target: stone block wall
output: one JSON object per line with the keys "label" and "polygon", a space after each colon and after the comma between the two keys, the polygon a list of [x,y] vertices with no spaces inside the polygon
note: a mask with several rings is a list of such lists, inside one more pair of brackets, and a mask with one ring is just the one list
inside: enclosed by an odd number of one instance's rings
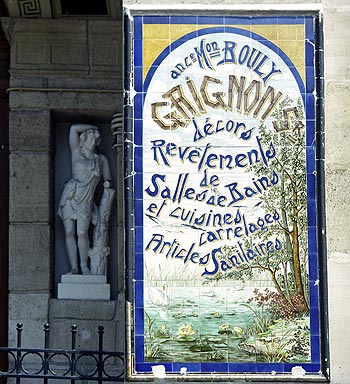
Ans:
{"label": "stone block wall", "polygon": [[325,128],[326,176],[325,180],[326,186],[327,243],[328,265],[328,292],[330,363],[332,384],[344,384],[349,381],[350,373],[349,359],[350,355],[350,334],[345,330],[350,321],[350,308],[348,304],[350,297],[350,244],[349,217],[348,213],[350,202],[347,188],[350,180],[350,157],[349,153],[350,139],[350,122],[348,116],[348,101],[350,97],[350,69],[349,65],[350,53],[350,44],[344,37],[350,22],[350,2],[338,0],[323,1],[324,9],[325,63],[325,107],[326,121]]}
{"label": "stone block wall", "polygon": [[[102,302],[71,300],[56,300],[54,282],[55,200],[54,191],[55,131],[65,124],[82,121],[108,125],[114,113],[122,113],[122,26],[121,21],[20,19],[3,19],[2,23],[10,37],[11,47],[10,110],[10,160],[9,247],[9,346],[15,346],[16,322],[23,322],[22,345],[28,347],[43,347],[43,325],[49,322],[51,329],[50,346],[59,348],[70,347],[63,344],[70,339],[70,327],[75,323],[78,327],[78,338],[82,343],[81,348],[97,349],[97,331],[99,324],[105,327],[106,349],[124,351],[123,250],[121,219],[123,213],[119,209],[117,230],[119,239],[115,256],[118,260],[118,295],[115,300]],[[122,153],[115,156],[121,164],[112,164],[118,167],[117,200],[122,199]]]}

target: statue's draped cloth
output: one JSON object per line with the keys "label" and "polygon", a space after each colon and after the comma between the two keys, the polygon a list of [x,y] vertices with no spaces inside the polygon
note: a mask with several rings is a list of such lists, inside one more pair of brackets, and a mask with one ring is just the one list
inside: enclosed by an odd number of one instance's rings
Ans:
{"label": "statue's draped cloth", "polygon": [[[70,219],[76,220],[79,218],[89,218],[96,213],[96,207],[93,203],[94,195],[97,185],[101,178],[101,162],[100,155],[95,155],[90,161],[89,168],[84,179],[80,181],[75,179],[69,180],[65,185],[60,201],[58,209],[58,214],[63,220]],[[94,222],[96,218],[94,216],[92,222]]]}

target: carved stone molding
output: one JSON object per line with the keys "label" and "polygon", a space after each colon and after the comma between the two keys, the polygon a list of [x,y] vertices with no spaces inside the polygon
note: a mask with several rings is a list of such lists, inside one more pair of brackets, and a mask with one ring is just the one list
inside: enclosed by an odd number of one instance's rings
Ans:
{"label": "carved stone molding", "polygon": [[[56,18],[67,17],[67,15],[62,15],[61,0],[0,0],[5,3],[9,16],[13,18]],[[118,19],[121,17],[121,0],[106,0],[108,13],[109,14],[100,16],[101,18]],[[85,16],[84,7],[82,7],[80,18]],[[94,17],[96,15],[89,15]]]}
{"label": "carved stone molding", "polygon": [[42,16],[40,2],[39,0],[18,0],[18,4],[20,12],[21,17],[40,17]]}
{"label": "carved stone molding", "polygon": [[10,17],[33,18],[52,18],[51,5],[50,0],[15,0],[17,1],[4,0],[7,7],[8,11]]}

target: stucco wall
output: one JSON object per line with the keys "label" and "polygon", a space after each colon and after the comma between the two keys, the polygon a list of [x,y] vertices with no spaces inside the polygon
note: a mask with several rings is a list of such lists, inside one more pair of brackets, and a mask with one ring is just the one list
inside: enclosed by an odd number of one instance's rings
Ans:
{"label": "stucco wall", "polygon": [[[13,336],[16,322],[26,320],[26,327],[31,330],[24,338],[24,343],[33,347],[41,345],[41,330],[44,323],[54,318],[57,313],[57,302],[51,298],[52,255],[49,250],[53,241],[51,199],[52,177],[51,170],[54,154],[52,145],[52,130],[56,119],[69,119],[74,110],[95,120],[106,122],[114,112],[122,110],[122,27],[120,22],[107,21],[17,20],[3,19],[3,25],[11,39],[10,142],[10,232],[9,247],[10,269],[10,343],[14,343]],[[326,148],[325,177],[326,192],[329,324],[329,335],[331,378],[332,384],[348,384],[350,380],[350,333],[346,330],[350,320],[350,245],[348,208],[350,203],[347,187],[350,181],[350,147],[349,121],[347,115],[347,103],[350,97],[349,83],[350,71],[349,61],[350,49],[348,38],[350,18],[350,0],[304,1],[300,0],[276,1],[259,1],[260,5],[272,4],[271,9],[297,4],[302,10],[316,3],[322,10],[324,17],[325,55],[325,136]],[[115,303],[119,315],[113,318],[110,303],[102,312],[102,319],[111,322],[113,329],[124,327],[122,306]],[[256,1],[225,1],[220,4],[257,10]],[[84,308],[87,319],[92,308]],[[98,320],[92,318],[90,326],[95,326]],[[129,1],[123,5],[135,6],[134,2]],[[159,2],[155,0],[150,3],[156,7]],[[62,312],[56,320],[62,322]],[[298,10],[298,6],[290,6],[294,10]],[[199,0],[192,3],[204,4]],[[28,257],[31,261],[28,269]]]}

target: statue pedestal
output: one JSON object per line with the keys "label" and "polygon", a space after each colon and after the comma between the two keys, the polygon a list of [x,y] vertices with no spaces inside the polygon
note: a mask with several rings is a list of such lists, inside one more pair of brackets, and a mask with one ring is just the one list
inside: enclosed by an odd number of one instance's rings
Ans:
{"label": "statue pedestal", "polygon": [[72,299],[95,300],[110,300],[110,284],[107,284],[107,279],[105,275],[62,275],[61,279],[61,283],[58,284],[58,299]]}

